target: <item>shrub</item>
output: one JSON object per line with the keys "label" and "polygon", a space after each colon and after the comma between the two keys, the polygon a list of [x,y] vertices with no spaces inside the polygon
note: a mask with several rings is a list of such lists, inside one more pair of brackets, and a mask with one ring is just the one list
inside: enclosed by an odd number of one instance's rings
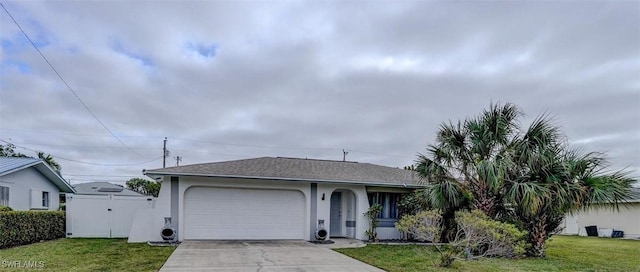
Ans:
{"label": "shrub", "polygon": [[480,256],[513,257],[525,253],[525,242],[526,232],[521,231],[514,225],[490,219],[486,214],[479,210],[474,210],[470,212],[456,212],[456,219],[457,226],[461,229],[464,235],[465,241],[470,242],[466,247],[470,254],[474,254]]}
{"label": "shrub", "polygon": [[12,211],[14,210],[10,207],[6,206],[0,206],[0,212],[3,212]]}
{"label": "shrub", "polygon": [[64,212],[58,211],[7,211],[5,212],[0,212],[0,249],[21,245],[29,244],[46,240],[50,240],[65,237],[65,216]]}
{"label": "shrub", "polygon": [[377,218],[379,214],[380,214],[382,210],[382,206],[379,204],[372,204],[366,213],[365,211],[364,215],[368,218],[369,222],[369,228],[365,231],[365,235],[368,237],[369,241],[376,241],[377,239],[377,231],[376,233],[377,225]]}
{"label": "shrub", "polygon": [[[523,253],[525,245],[524,240],[526,234],[513,225],[489,219],[482,211],[476,210],[469,212],[459,212],[455,213],[456,228],[455,235],[450,239],[448,244],[433,243],[433,247],[440,253],[440,266],[448,267],[457,259],[471,259],[483,257],[514,257]],[[414,235],[418,240],[439,241],[443,219],[440,210],[427,210],[413,215],[406,215],[396,223],[396,229]]]}
{"label": "shrub", "polygon": [[398,204],[398,208],[401,215],[412,215],[422,211],[427,210],[432,208],[430,204],[425,196],[426,192],[425,190],[416,190],[410,194],[406,194],[402,196]]}

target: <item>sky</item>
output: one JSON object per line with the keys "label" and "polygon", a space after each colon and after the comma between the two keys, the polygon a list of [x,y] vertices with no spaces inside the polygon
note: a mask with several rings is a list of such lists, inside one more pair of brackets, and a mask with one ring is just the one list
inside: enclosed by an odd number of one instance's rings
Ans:
{"label": "sky", "polygon": [[345,150],[347,160],[399,167],[409,165],[434,142],[439,124],[475,116],[492,103],[515,103],[527,114],[521,119],[524,127],[541,114],[547,114],[562,128],[571,147],[606,153],[612,170],[626,169],[632,176],[640,177],[640,1],[313,1],[11,1],[0,1],[55,69],[52,69],[5,12],[0,9],[0,141],[16,144],[18,152],[33,156],[36,149],[52,154],[62,167],[62,175],[73,184],[92,181],[107,181],[121,184],[133,177],[142,177],[142,170],[161,168],[163,141],[167,136],[168,166],[176,166],[176,156],[181,156],[180,165],[270,156],[341,160]]}

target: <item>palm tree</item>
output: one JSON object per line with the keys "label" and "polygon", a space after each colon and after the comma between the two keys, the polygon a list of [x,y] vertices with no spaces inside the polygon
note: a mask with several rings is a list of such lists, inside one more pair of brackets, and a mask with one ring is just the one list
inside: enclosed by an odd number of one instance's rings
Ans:
{"label": "palm tree", "polygon": [[[502,202],[501,187],[508,157],[504,155],[506,148],[513,140],[519,128],[517,118],[523,114],[517,106],[508,103],[504,105],[491,105],[489,110],[485,110],[479,117],[468,119],[463,122],[442,124],[437,134],[436,143],[428,147],[428,157],[419,153],[416,170],[423,179],[425,183],[439,186],[431,186],[435,191],[439,188],[447,189],[447,192],[433,192],[437,196],[447,196],[450,203],[446,205],[456,205],[463,195],[453,195],[464,191],[471,194],[470,203],[472,208],[479,209],[492,218],[497,218],[503,215],[506,210]],[[466,190],[456,189],[463,186]]]}
{"label": "palm tree", "polygon": [[45,154],[44,152],[40,151],[38,151],[37,154],[38,158],[39,158],[42,160],[54,170],[55,170],[59,175],[61,171],[61,167],[50,154]]}
{"label": "palm tree", "polygon": [[520,132],[518,117],[522,116],[520,109],[511,103],[503,106],[492,105],[479,116],[463,122],[442,124],[437,134],[436,143],[428,147],[428,156],[418,154],[416,171],[427,186],[426,198],[431,205],[443,211],[443,229],[443,233],[456,224],[451,224],[455,210],[472,208],[481,210],[491,218],[514,222],[529,232],[529,256],[544,256],[544,243],[558,228],[565,214],[589,207],[592,203],[611,202],[616,204],[630,196],[630,189],[635,180],[620,172],[606,173],[603,155],[594,153],[583,154],[568,147],[564,136],[551,120],[544,115],[537,118],[524,132]]}
{"label": "palm tree", "polygon": [[526,132],[509,145],[510,168],[507,172],[503,186],[504,200],[515,210],[514,214],[522,227],[528,231],[529,248],[527,253],[531,256],[544,257],[544,247],[546,240],[558,230],[565,215],[581,209],[586,209],[594,203],[614,203],[615,208],[623,200],[630,197],[631,187],[635,180],[626,176],[622,171],[607,173],[605,167],[605,160],[602,154],[596,153],[590,153],[584,154],[567,146],[558,127],[552,124],[551,120],[542,116],[535,120]]}
{"label": "palm tree", "polygon": [[508,103],[504,105],[491,105],[489,110],[485,110],[480,116],[454,124],[450,122],[442,124],[437,134],[436,143],[428,147],[428,156],[419,153],[415,169],[423,181],[427,185],[426,196],[432,206],[441,210],[443,218],[443,232],[441,236],[444,243],[455,226],[454,217],[455,211],[465,208],[472,208],[479,209],[492,218],[504,217],[507,210],[504,205],[500,191],[505,167],[504,158],[505,149],[516,135],[518,127],[517,118],[523,114],[517,106]]}

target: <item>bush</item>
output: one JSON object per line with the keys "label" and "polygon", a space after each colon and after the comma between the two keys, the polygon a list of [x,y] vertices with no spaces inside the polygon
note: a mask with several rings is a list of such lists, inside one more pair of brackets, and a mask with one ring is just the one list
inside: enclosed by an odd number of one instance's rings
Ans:
{"label": "bush", "polygon": [[465,240],[470,243],[465,247],[470,253],[480,256],[513,257],[525,253],[525,242],[526,232],[521,231],[514,225],[489,219],[481,210],[474,210],[470,212],[457,212],[455,217],[458,228],[462,230]]}
{"label": "bush", "polygon": [[[456,212],[455,219],[457,228],[454,237],[450,239],[448,244],[440,244],[434,243],[433,245],[440,255],[440,266],[448,267],[457,259],[472,259],[482,257],[514,257],[524,252],[526,232],[521,231],[513,225],[489,219],[484,213],[478,210],[468,212]],[[414,235],[418,240],[435,241],[440,241],[442,218],[440,210],[426,210],[413,215],[406,215],[396,223],[396,228],[400,231]]]}
{"label": "bush", "polygon": [[425,190],[416,190],[410,194],[406,194],[402,196],[398,204],[398,208],[402,216],[407,215],[412,215],[425,210],[432,209],[431,205],[430,205],[425,196],[426,192]]}
{"label": "bush", "polygon": [[0,206],[0,212],[3,212],[12,211],[14,210],[10,207],[6,206]]}
{"label": "bush", "polygon": [[4,212],[0,212],[0,249],[16,246],[29,244],[46,240],[50,240],[65,237],[65,213],[60,211],[8,211]]}

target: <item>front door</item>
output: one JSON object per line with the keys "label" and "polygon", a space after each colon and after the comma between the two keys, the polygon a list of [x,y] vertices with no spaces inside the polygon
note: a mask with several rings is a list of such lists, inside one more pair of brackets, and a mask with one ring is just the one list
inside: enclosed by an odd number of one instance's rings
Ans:
{"label": "front door", "polygon": [[341,192],[333,192],[331,196],[330,203],[330,237],[337,237],[342,236],[341,223],[342,222],[341,215],[341,201],[342,197]]}

